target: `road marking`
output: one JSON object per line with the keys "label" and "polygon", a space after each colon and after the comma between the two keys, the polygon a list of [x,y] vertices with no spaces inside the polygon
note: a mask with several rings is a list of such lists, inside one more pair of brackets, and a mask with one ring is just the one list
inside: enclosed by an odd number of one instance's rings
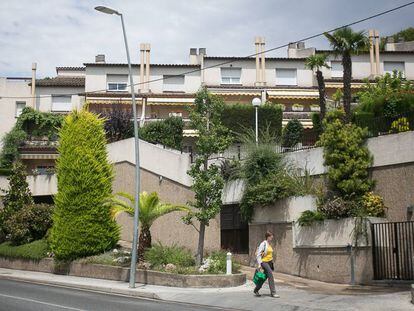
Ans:
{"label": "road marking", "polygon": [[0,296],[8,298],[30,302],[36,303],[53,307],[57,307],[69,310],[80,311],[86,311],[86,310],[74,308],[56,304],[48,303],[37,300],[26,298],[2,294],[0,294]]}

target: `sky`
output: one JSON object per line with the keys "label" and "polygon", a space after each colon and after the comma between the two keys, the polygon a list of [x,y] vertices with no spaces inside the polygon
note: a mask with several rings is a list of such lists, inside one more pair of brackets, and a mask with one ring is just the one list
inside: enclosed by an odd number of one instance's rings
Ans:
{"label": "sky", "polygon": [[[55,66],[80,66],[86,62],[93,62],[95,54],[105,54],[107,62],[126,62],[125,48],[123,44],[122,31],[119,17],[100,13],[92,9],[98,5],[109,6],[123,13],[125,21],[132,62],[139,62],[139,44],[145,42],[151,43],[151,63],[188,63],[189,49],[193,47],[205,47],[209,56],[244,56],[254,53],[254,37],[258,35],[266,37],[266,49],[293,42],[305,37],[328,30],[408,2],[409,0],[236,0],[97,0],[0,0],[0,76],[31,76],[31,62],[37,62],[39,77],[52,76],[56,75]],[[382,36],[389,35],[414,25],[414,5],[396,12],[354,26],[354,30],[378,29]],[[323,36],[306,42],[306,46],[314,46],[321,49],[330,47]],[[284,48],[278,51],[272,52],[267,56],[286,56],[288,50]]]}

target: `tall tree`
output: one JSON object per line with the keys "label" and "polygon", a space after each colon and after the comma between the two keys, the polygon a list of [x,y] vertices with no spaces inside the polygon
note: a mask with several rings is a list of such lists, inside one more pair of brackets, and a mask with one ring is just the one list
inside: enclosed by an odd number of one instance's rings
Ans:
{"label": "tall tree", "polygon": [[112,192],[113,169],[108,159],[106,147],[106,141],[104,129],[104,120],[90,112],[84,110],[71,112],[65,119],[59,134],[60,138],[58,148],[60,156],[57,161],[57,175],[58,191],[54,199],[55,203],[53,218],[53,226],[51,232],[51,247],[57,259],[67,261],[82,257],[98,254],[111,249],[115,246],[119,238],[119,230],[115,221],[111,218],[110,207],[105,203]]}
{"label": "tall tree", "polygon": [[[219,212],[222,204],[221,197],[224,184],[219,165],[209,161],[213,155],[220,153],[227,149],[231,142],[229,131],[221,122],[221,115],[224,108],[224,103],[222,98],[211,94],[204,87],[196,94],[195,104],[190,113],[190,126],[198,132],[198,138],[196,144],[196,151],[197,155],[193,164],[188,173],[193,179],[192,189],[195,194],[194,202],[190,202],[190,206],[194,208],[184,219],[187,224],[191,224],[197,229],[199,236],[196,261],[199,266],[203,261],[204,248],[205,230],[209,223]],[[191,221],[195,218],[199,223],[198,229]]]}
{"label": "tall tree", "polygon": [[[188,207],[164,203],[161,202],[156,192],[151,193],[141,192],[139,198],[140,201],[139,206],[139,218],[141,225],[141,229],[139,238],[138,261],[143,261],[145,250],[151,247],[152,239],[150,229],[155,220],[164,215],[177,211],[189,211]],[[121,212],[125,212],[132,216],[134,215],[135,200],[134,196],[124,192],[120,192],[110,199],[109,202],[113,219]]]}
{"label": "tall tree", "polygon": [[325,35],[329,41],[334,53],[342,56],[343,74],[343,100],[346,117],[346,121],[350,123],[351,117],[351,93],[352,71],[352,55],[365,51],[369,43],[368,39],[364,31],[355,32],[349,27],[344,27],[331,34],[325,32]]}
{"label": "tall tree", "polygon": [[326,93],[324,77],[321,70],[323,67],[330,68],[327,63],[327,54],[316,54],[308,57],[305,63],[305,67],[313,71],[315,71],[318,84],[319,95],[320,117],[321,121],[325,117],[326,109]]}

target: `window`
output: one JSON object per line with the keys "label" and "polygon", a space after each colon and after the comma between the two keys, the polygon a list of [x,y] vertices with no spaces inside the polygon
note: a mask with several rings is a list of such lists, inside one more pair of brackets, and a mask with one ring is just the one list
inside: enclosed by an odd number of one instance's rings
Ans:
{"label": "window", "polygon": [[14,116],[18,117],[20,116],[23,110],[26,106],[26,102],[22,101],[18,101],[17,103],[16,101],[16,115]]}
{"label": "window", "polygon": [[388,73],[392,74],[395,70],[402,73],[404,77],[405,71],[405,63],[403,62],[398,62],[384,61],[384,74],[387,73]]}
{"label": "window", "polygon": [[340,61],[331,61],[331,77],[334,78],[342,78],[343,76],[343,69],[342,62]]}
{"label": "window", "polygon": [[277,68],[276,71],[276,84],[279,85],[297,85],[297,69],[291,69],[281,68]]}
{"label": "window", "polygon": [[163,91],[166,92],[183,92],[184,90],[184,83],[185,79],[184,75],[178,75],[180,76],[174,75],[163,75]]}
{"label": "window", "polygon": [[108,74],[107,77],[107,87],[108,91],[127,91],[128,79],[128,75],[122,75],[112,74]]}
{"label": "window", "polygon": [[61,95],[52,95],[52,112],[70,112],[72,109],[72,98],[71,96]]}
{"label": "window", "polygon": [[241,70],[241,68],[221,68],[221,83],[224,84],[240,84]]}

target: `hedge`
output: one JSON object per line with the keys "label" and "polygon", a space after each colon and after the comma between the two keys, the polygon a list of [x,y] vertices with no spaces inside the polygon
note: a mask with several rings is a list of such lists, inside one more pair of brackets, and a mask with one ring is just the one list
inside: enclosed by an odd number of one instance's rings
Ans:
{"label": "hedge", "polygon": [[[222,117],[222,123],[234,133],[243,133],[247,128],[254,129],[255,127],[255,109],[252,105],[246,104],[234,104],[230,105],[225,105]],[[283,113],[282,109],[279,105],[271,104],[266,104],[258,108],[259,130],[264,130],[268,127],[276,136],[280,137],[282,130],[282,125]]]}

